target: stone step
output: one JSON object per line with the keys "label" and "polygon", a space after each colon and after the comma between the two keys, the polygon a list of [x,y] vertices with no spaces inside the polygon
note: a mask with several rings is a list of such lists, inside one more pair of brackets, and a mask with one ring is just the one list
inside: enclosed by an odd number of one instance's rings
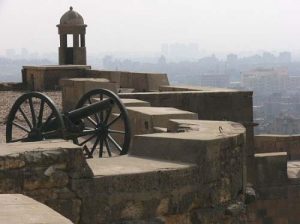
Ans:
{"label": "stone step", "polygon": [[212,159],[210,157],[219,157],[221,150],[242,150],[241,147],[244,143],[245,128],[243,128],[240,124],[232,122],[220,121],[183,120],[171,120],[170,122],[181,124],[187,126],[188,123],[196,129],[178,133],[159,133],[138,135],[134,136],[131,149],[129,153],[133,156],[172,161],[178,161],[190,163],[200,163],[204,159]]}
{"label": "stone step", "polygon": [[140,134],[153,133],[155,132],[154,127],[167,128],[168,123],[169,119],[198,119],[197,114],[188,111],[180,110],[175,108],[169,107],[127,107],[128,112],[132,127],[133,134]]}
{"label": "stone step", "polygon": [[0,204],[1,208],[0,213],[0,223],[7,224],[35,224],[39,223],[48,224],[52,224],[56,223],[63,224],[71,224],[72,222],[58,213],[52,209],[28,197],[21,194],[0,194]]}

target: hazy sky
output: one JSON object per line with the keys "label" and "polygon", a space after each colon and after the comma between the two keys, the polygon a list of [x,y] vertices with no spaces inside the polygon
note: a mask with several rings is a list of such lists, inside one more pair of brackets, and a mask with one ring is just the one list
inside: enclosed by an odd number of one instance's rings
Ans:
{"label": "hazy sky", "polygon": [[57,51],[59,40],[56,27],[62,14],[68,10],[70,5],[83,16],[87,25],[87,47],[89,53],[112,51],[160,51],[161,43],[190,42],[195,42],[199,44],[199,48],[212,52],[218,52],[222,51],[231,52],[265,50],[277,51],[284,50],[298,51],[300,47],[300,0],[294,0],[157,0],[37,0],[0,0],[0,25],[1,29],[0,54],[9,48],[26,48],[31,51],[45,52],[50,51]]}

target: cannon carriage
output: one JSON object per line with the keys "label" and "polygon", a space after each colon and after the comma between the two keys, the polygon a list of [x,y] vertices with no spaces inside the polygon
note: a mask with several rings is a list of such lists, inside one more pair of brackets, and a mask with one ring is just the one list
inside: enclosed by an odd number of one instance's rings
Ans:
{"label": "cannon carriage", "polygon": [[44,94],[37,92],[26,93],[19,97],[13,105],[7,117],[6,132],[6,142],[25,142],[42,141],[47,139],[62,138],[67,140],[71,140],[76,144],[82,146],[85,154],[87,158],[94,157],[97,153],[99,157],[107,156],[108,157],[127,154],[130,145],[131,135],[131,130],[127,110],[118,96],[114,93],[105,89],[95,89],[88,92],[81,97],[74,109],[69,112],[61,113],[56,105],[49,97]]}

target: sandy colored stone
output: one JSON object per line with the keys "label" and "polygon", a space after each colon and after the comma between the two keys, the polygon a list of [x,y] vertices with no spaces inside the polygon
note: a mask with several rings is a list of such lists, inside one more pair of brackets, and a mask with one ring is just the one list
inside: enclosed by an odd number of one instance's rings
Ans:
{"label": "sandy colored stone", "polygon": [[121,156],[109,158],[101,158],[103,159],[95,158],[87,160],[88,165],[90,166],[95,176],[107,176],[124,175],[142,173],[156,172],[162,170],[169,170],[186,169],[190,167],[194,167],[194,164],[176,163],[168,162],[155,160],[147,159],[136,157],[125,155],[126,156]]}
{"label": "sandy colored stone", "polygon": [[14,143],[10,143],[8,144],[4,143],[0,144],[0,156],[13,154],[17,153],[30,152],[37,151],[35,152],[45,151],[49,150],[49,151],[62,149],[60,150],[78,149],[76,150],[81,149],[80,147],[75,145],[71,142],[64,140],[56,139],[58,140],[49,140],[37,142],[32,142],[20,143],[22,142]]}
{"label": "sandy colored stone", "polygon": [[2,194],[0,197],[0,204],[1,208],[0,213],[0,223],[7,224],[66,224],[71,224],[72,222],[50,208],[26,196],[19,194]]}

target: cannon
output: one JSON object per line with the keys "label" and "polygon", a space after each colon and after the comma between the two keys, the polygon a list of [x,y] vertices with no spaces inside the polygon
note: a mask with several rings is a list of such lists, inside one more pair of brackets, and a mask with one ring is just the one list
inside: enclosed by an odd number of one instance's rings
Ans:
{"label": "cannon", "polygon": [[79,100],[74,110],[65,113],[61,113],[53,101],[47,95],[37,92],[25,93],[18,98],[13,105],[8,115],[6,125],[6,143],[19,142],[25,142],[42,141],[48,139],[63,138],[61,139],[71,140],[76,144],[82,147],[87,158],[92,158],[97,154],[101,157],[108,157],[127,154],[130,145],[131,135],[130,124],[127,111],[124,105],[116,94],[106,89],[94,89],[83,95]]}

